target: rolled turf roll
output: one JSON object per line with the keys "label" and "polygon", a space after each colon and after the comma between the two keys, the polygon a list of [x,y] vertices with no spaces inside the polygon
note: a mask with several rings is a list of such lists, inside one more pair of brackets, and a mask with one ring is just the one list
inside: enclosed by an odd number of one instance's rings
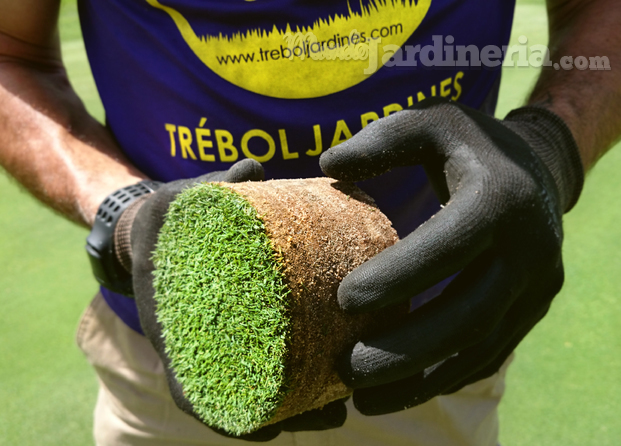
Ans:
{"label": "rolled turf roll", "polygon": [[178,404],[209,426],[237,435],[250,433],[262,427],[349,395],[352,391],[342,383],[335,371],[335,363],[345,348],[352,345],[363,336],[393,324],[408,311],[402,307],[361,315],[347,315],[339,308],[336,296],[339,283],[354,268],[397,241],[397,236],[389,221],[373,204],[372,199],[354,186],[325,178],[314,179],[237,183],[204,183],[181,192],[171,204],[154,253],[154,305],[166,349],[164,358],[174,375],[171,390]]}

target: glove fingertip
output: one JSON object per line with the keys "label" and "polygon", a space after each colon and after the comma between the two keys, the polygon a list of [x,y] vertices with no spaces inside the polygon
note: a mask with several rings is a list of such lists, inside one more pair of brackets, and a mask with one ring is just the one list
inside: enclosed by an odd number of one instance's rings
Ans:
{"label": "glove fingertip", "polygon": [[341,158],[338,153],[338,149],[330,149],[322,154],[319,159],[319,165],[322,171],[326,176],[339,180],[349,180],[348,176],[342,171],[340,167],[341,163]]}
{"label": "glove fingertip", "polygon": [[342,310],[349,314],[357,314],[377,309],[382,306],[377,300],[377,293],[373,284],[368,281],[366,275],[354,270],[342,280],[337,291],[337,301]]}
{"label": "glove fingertip", "polygon": [[353,352],[353,350],[349,350],[338,360],[335,366],[338,375],[341,380],[347,387],[351,388],[355,388],[355,384],[354,373],[353,368],[351,363]]}
{"label": "glove fingertip", "polygon": [[253,442],[265,442],[270,441],[277,437],[282,431],[281,423],[277,423],[272,425],[264,427],[252,433],[237,436],[229,434],[228,432],[221,429],[211,428],[216,432],[226,437],[231,438]]}
{"label": "glove fingertip", "polygon": [[362,389],[354,391],[353,399],[354,407],[362,414],[366,416],[382,415],[390,412],[392,408],[390,403],[387,403],[383,398],[378,398],[374,391],[376,389]]}
{"label": "glove fingertip", "polygon": [[433,389],[420,390],[411,392],[410,385],[417,389],[423,379],[421,374],[416,374],[411,377],[388,384],[375,387],[359,389],[355,390],[353,396],[354,407],[363,415],[370,416],[383,415],[403,410],[420,405],[428,401],[439,393]]}
{"label": "glove fingertip", "polygon": [[347,409],[345,405],[345,400],[341,399],[327,404],[322,408],[308,411],[283,421],[283,430],[291,432],[302,431],[316,431],[332,429],[340,427],[344,424],[347,418]]}
{"label": "glove fingertip", "polygon": [[325,412],[325,418],[327,421],[326,426],[329,428],[335,428],[343,426],[347,418],[347,409],[345,405],[345,400],[340,400],[330,403],[323,408],[322,411]]}
{"label": "glove fingertip", "polygon": [[384,169],[380,172],[377,171],[377,163],[373,162],[366,152],[366,147],[355,135],[353,138],[329,149],[320,156],[319,163],[321,170],[327,176],[342,181],[352,182],[365,180],[373,177],[388,170]]}
{"label": "glove fingertip", "polygon": [[349,293],[347,289],[341,285],[337,292],[337,300],[340,307],[344,312],[349,313],[355,313],[357,308],[356,301],[353,297],[351,293]]}
{"label": "glove fingertip", "polygon": [[247,158],[236,163],[226,172],[225,181],[232,183],[247,181],[263,181],[265,176],[263,166],[257,161],[253,159]]}
{"label": "glove fingertip", "polygon": [[364,342],[359,341],[350,349],[345,352],[338,360],[336,366],[336,370],[342,382],[347,386],[354,389],[365,388],[376,384],[376,376],[378,361],[382,363],[382,358],[378,358],[377,353],[377,349],[369,348]]}

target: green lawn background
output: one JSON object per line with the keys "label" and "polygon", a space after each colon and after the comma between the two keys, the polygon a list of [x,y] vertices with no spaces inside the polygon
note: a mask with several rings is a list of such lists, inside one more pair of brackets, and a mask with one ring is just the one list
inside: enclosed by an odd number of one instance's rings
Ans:
{"label": "green lawn background", "polygon": [[[616,193],[620,191],[621,150],[612,150],[591,173],[579,204],[565,219],[566,241],[564,251],[567,279],[549,314],[518,348],[517,358],[509,373],[507,394],[501,406],[501,439],[504,446],[530,445],[589,446],[617,445],[621,443],[621,308],[619,295],[621,291],[621,207]],[[91,445],[92,412],[96,397],[96,377],[74,345],[74,332],[80,315],[97,288],[90,274],[83,248],[86,232],[62,219],[40,205],[4,174],[0,174],[0,400],[0,445]],[[72,82],[90,111],[101,120],[104,114],[85,59],[74,0],[63,1],[61,16],[63,52]],[[519,1],[512,42],[521,34],[527,35],[530,44],[546,42],[545,9],[541,1]],[[537,73],[534,69],[514,69],[504,71],[498,117],[521,104]]]}

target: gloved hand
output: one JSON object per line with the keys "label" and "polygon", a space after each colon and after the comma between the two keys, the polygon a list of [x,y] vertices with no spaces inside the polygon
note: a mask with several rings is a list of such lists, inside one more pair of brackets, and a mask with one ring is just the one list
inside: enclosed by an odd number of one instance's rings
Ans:
{"label": "gloved hand", "polygon": [[343,358],[340,374],[345,383],[354,388],[353,403],[365,415],[390,413],[421,404],[435,396],[454,392],[466,385],[494,374],[522,339],[545,314],[563,282],[562,248],[562,217],[577,201],[583,182],[583,170],[577,146],[568,128],[558,116],[541,107],[526,107],[512,111],[503,122],[464,106],[441,98],[432,98],[403,111],[372,123],[352,138],[321,155],[320,164],[325,174],[340,180],[357,181],[376,176],[398,166],[422,164],[444,206],[440,211],[408,236],[351,272],[342,282],[338,291],[339,302],[344,310],[354,313],[369,311],[404,301],[453,274],[461,272],[439,296],[411,313],[404,325],[382,335],[358,342]]}
{"label": "gloved hand", "polygon": [[[170,366],[170,360],[167,355],[161,325],[157,320],[152,279],[155,268],[151,258],[169,205],[182,190],[201,182],[229,182],[256,181],[262,180],[264,175],[262,167],[257,161],[246,159],[235,164],[227,171],[210,173],[197,178],[170,182],[159,187],[156,192],[140,198],[126,209],[121,216],[115,229],[115,251],[119,260],[133,275],[133,287],[142,327],[145,334],[158,353],[164,364],[171,393],[176,404],[187,413],[196,417],[191,403],[185,398],[183,391]],[[266,441],[274,438],[283,430],[321,430],[341,426],[346,419],[346,409],[343,401],[336,401],[319,410],[311,411],[266,427],[254,433],[237,437],[249,441]],[[232,436],[222,430],[213,429],[223,435]]]}

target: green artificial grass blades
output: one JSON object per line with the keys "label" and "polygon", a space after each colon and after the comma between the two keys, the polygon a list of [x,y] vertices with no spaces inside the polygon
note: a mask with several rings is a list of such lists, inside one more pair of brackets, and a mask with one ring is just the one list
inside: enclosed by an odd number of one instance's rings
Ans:
{"label": "green artificial grass blades", "polygon": [[286,391],[285,374],[286,344],[288,333],[287,292],[280,267],[264,228],[254,209],[244,198],[228,189],[214,184],[205,183],[181,192],[170,206],[154,255],[155,271],[154,285],[158,319],[161,324],[172,368],[195,412],[206,424],[239,435],[254,431],[269,419],[283,401]]}

